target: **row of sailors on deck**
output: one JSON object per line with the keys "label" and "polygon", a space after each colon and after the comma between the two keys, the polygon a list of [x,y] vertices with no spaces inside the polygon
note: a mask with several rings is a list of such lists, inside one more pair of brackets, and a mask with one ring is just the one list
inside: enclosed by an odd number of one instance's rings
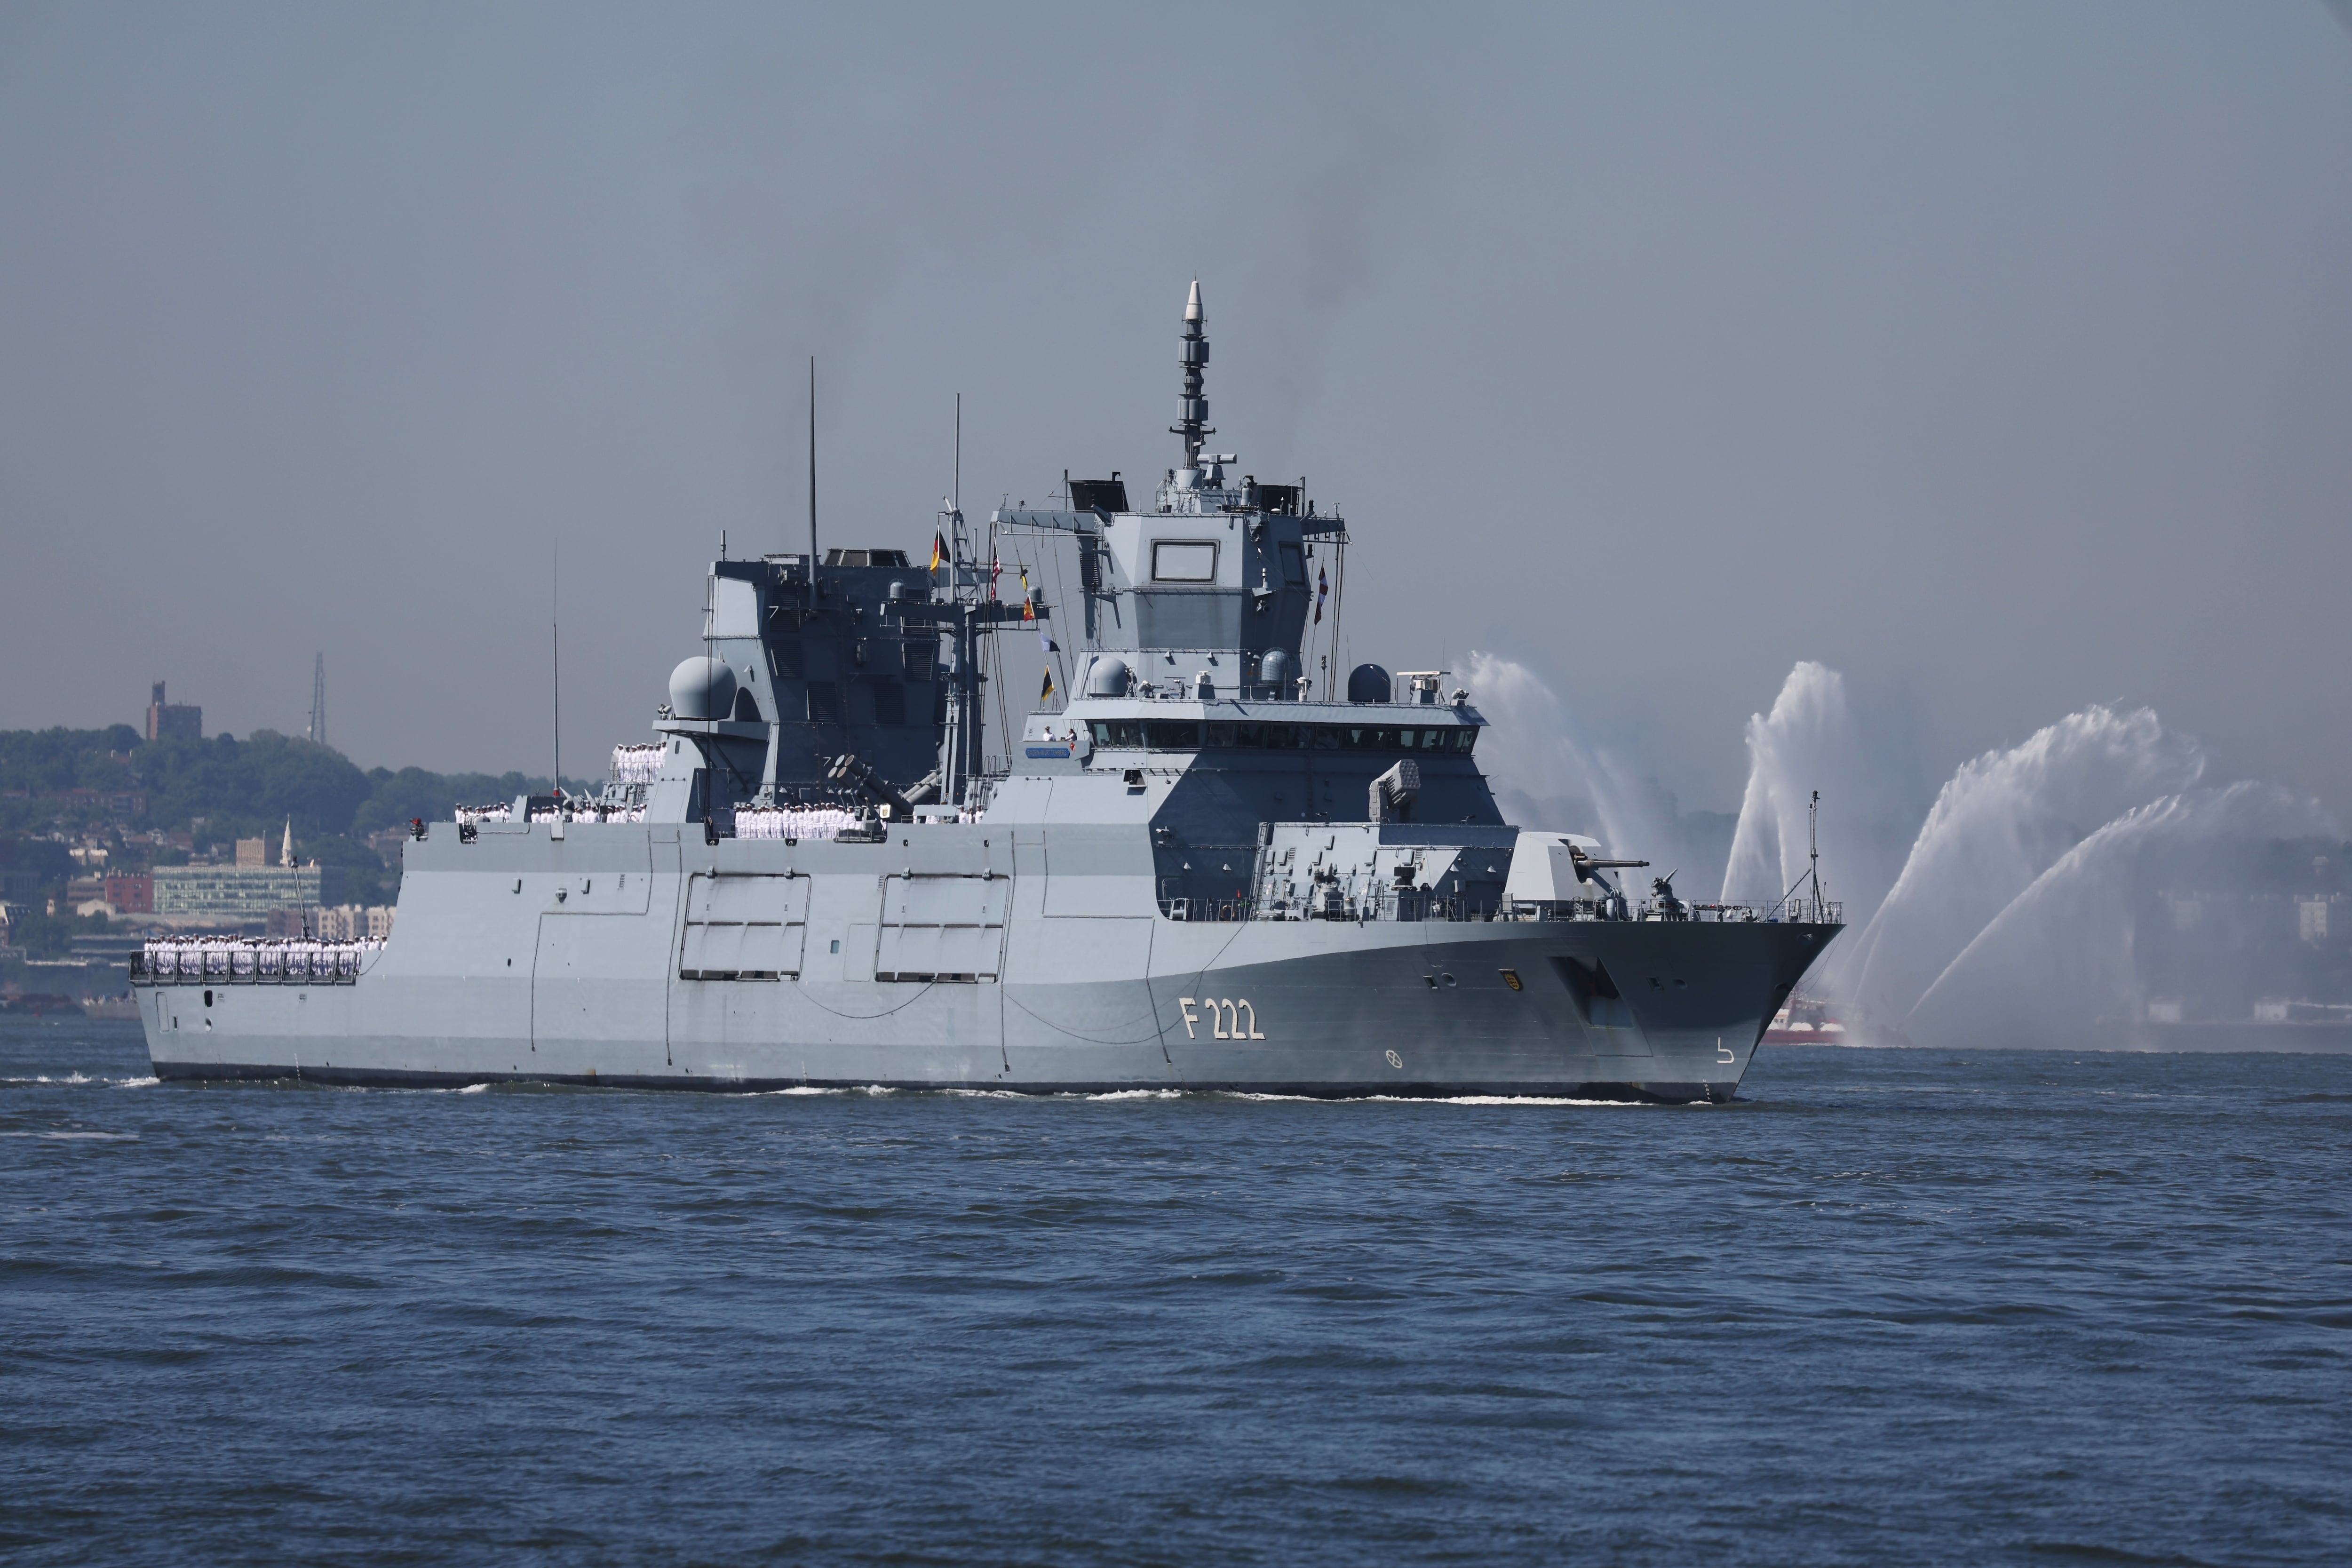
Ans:
{"label": "row of sailors on deck", "polygon": [[656,782],[665,751],[661,743],[615,745],[613,752],[610,777],[614,784],[625,785],[648,785]]}
{"label": "row of sailors on deck", "polygon": [[[564,821],[589,823],[632,823],[645,820],[646,809],[645,805],[604,806],[584,801],[575,800],[559,810],[554,808],[532,810],[529,821],[535,823],[554,822],[561,816]],[[509,820],[505,815],[483,820]]]}
{"label": "row of sailors on deck", "polygon": [[271,940],[212,937],[149,939],[142,948],[145,973],[155,978],[349,978],[356,975],[368,956],[383,950],[383,938],[335,942],[307,938]]}
{"label": "row of sailors on deck", "polygon": [[[646,820],[644,805],[605,806],[576,798],[560,810],[563,820],[576,822],[635,823]],[[458,825],[468,826],[482,823],[503,823],[512,821],[512,807],[508,803],[476,807],[457,806],[453,813]],[[528,819],[534,823],[554,822],[559,816],[558,807],[531,810]]]}
{"label": "row of sailors on deck", "polygon": [[[733,813],[734,837],[744,839],[828,840],[837,838],[845,831],[865,829],[866,821],[856,814],[838,807],[769,807],[740,805]],[[952,813],[952,820],[966,824],[982,821],[985,812],[963,807]],[[919,810],[919,816],[936,821],[950,820],[948,812]]]}
{"label": "row of sailors on deck", "polygon": [[845,831],[861,826],[856,815],[838,807],[773,807],[739,806],[734,813],[735,837],[746,839],[830,840],[837,837]]}

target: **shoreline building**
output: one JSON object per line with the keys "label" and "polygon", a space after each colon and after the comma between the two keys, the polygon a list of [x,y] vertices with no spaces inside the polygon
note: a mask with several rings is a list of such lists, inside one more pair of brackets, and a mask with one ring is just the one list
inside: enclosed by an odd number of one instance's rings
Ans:
{"label": "shoreline building", "polygon": [[155,867],[151,875],[153,916],[159,921],[187,925],[265,925],[273,910],[313,907],[320,903],[322,874],[320,867],[292,868],[258,866]]}
{"label": "shoreline building", "polygon": [[119,916],[149,915],[153,914],[153,882],[152,877],[143,873],[110,873],[104,878],[105,903]]}
{"label": "shoreline building", "polygon": [[147,711],[145,737],[150,742],[168,737],[198,740],[202,738],[201,706],[169,703],[166,698],[166,681],[158,681],[152,684],[151,704]]}

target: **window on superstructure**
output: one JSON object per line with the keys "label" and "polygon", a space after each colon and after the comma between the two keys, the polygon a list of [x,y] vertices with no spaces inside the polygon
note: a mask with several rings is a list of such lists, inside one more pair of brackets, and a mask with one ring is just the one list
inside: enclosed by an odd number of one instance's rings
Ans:
{"label": "window on superstructure", "polygon": [[1198,721],[1169,721],[1152,720],[1144,722],[1145,741],[1150,750],[1192,752],[1201,749],[1202,726]]}
{"label": "window on superstructure", "polygon": [[1139,749],[1142,743],[1140,721],[1133,720],[1120,720],[1111,721],[1097,720],[1090,721],[1093,743],[1097,748],[1112,749]]}
{"label": "window on superstructure", "polygon": [[1153,545],[1152,576],[1156,583],[1213,583],[1216,576],[1217,545],[1213,542],[1160,541]]}

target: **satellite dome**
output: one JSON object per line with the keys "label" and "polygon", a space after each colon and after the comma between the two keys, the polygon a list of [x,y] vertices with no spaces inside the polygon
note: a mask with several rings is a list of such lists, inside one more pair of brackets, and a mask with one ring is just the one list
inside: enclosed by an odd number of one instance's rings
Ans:
{"label": "satellite dome", "polygon": [[1352,703],[1390,703],[1392,700],[1392,683],[1389,671],[1376,664],[1368,663],[1357,666],[1349,674],[1348,684],[1348,700]]}
{"label": "satellite dome", "polygon": [[1276,689],[1277,697],[1287,697],[1289,685],[1295,675],[1296,662],[1291,652],[1278,648],[1265,652],[1261,658],[1259,674],[1261,682]]}
{"label": "satellite dome", "polygon": [[1129,668],[1123,659],[1114,655],[1101,655],[1092,662],[1086,678],[1085,695],[1088,697],[1120,697],[1127,694],[1131,675]]}
{"label": "satellite dome", "polygon": [[707,656],[694,656],[677,664],[668,680],[672,715],[684,719],[711,720],[727,718],[732,708],[738,681],[725,661]]}

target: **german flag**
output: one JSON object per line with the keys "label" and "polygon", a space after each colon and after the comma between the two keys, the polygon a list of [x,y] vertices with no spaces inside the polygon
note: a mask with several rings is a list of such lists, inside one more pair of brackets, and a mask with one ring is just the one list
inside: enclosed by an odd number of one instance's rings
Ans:
{"label": "german flag", "polygon": [[935,541],[929,562],[929,569],[935,576],[940,571],[948,555],[948,547],[942,532],[935,531]]}

